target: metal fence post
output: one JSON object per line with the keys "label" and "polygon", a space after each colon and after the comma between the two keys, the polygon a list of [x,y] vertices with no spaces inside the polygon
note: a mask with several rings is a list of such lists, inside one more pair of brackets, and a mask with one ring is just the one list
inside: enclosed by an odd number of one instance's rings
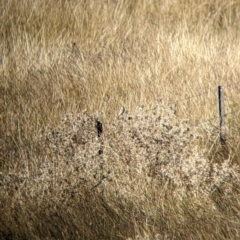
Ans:
{"label": "metal fence post", "polygon": [[218,86],[218,97],[219,109],[220,125],[220,140],[221,144],[225,144],[226,142],[226,136],[225,121],[224,116],[225,118],[224,105],[224,91],[222,87],[220,86]]}

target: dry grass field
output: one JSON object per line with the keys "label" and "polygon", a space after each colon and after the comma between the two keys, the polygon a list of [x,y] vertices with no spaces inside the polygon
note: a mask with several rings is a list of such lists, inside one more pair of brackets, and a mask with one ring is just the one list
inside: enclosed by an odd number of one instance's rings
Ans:
{"label": "dry grass field", "polygon": [[[240,71],[239,67],[240,53],[240,2],[229,0],[192,1],[187,0],[36,0],[1,0],[0,5],[0,239],[82,239],[169,240],[240,239],[240,100]],[[225,144],[219,144],[219,128],[217,88],[220,84],[224,88],[227,140]],[[118,114],[123,105],[126,112]]]}

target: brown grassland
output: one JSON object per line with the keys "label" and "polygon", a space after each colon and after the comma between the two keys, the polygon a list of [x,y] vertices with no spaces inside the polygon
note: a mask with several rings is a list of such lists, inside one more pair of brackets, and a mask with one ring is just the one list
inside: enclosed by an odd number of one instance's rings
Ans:
{"label": "brown grassland", "polygon": [[[0,239],[137,239],[141,240],[160,239],[166,240],[179,239],[240,239],[240,120],[240,89],[239,85],[240,73],[240,1],[224,0],[87,0],[0,0]],[[217,90],[218,84],[224,87],[225,100],[227,140],[225,144],[219,144],[219,128]],[[97,124],[102,123],[103,133],[97,132]],[[125,109],[124,114],[117,114],[123,105]]]}

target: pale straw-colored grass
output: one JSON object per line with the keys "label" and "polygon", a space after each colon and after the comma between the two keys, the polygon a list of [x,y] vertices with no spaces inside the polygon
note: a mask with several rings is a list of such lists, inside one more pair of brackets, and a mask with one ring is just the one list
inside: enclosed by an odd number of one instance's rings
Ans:
{"label": "pale straw-colored grass", "polygon": [[[238,239],[240,234],[239,207],[239,105],[239,40],[240,4],[236,1],[152,1],[116,1],[112,0],[102,1],[59,1],[21,0],[3,0],[0,5],[0,56],[2,62],[0,72],[0,238],[9,239]],[[217,93],[217,85],[224,86],[226,112],[235,112],[226,116],[227,145],[219,144]],[[103,123],[103,134],[98,138],[95,121]],[[122,105],[126,112],[117,115]]]}

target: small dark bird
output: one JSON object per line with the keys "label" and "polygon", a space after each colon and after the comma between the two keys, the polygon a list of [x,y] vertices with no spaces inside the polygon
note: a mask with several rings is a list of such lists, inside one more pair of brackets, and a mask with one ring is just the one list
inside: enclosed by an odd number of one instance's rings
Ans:
{"label": "small dark bird", "polygon": [[101,122],[97,120],[96,125],[98,136],[99,138],[103,132],[102,123]]}

